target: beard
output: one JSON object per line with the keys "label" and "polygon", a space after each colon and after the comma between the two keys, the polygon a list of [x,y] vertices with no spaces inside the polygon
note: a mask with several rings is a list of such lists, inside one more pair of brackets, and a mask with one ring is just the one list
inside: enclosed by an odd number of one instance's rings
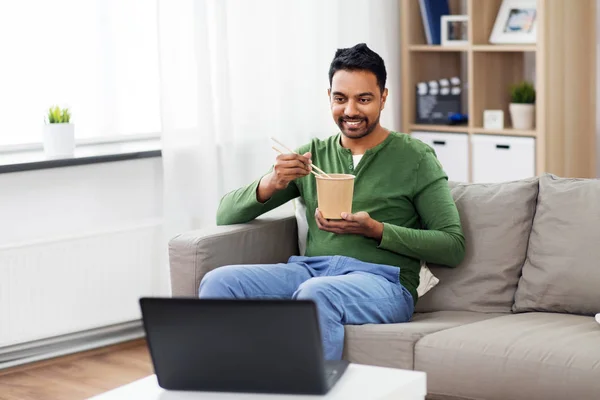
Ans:
{"label": "beard", "polygon": [[[379,114],[377,118],[373,123],[369,123],[369,119],[365,117],[363,118],[354,118],[342,117],[338,118],[337,124],[341,131],[343,135],[351,139],[360,139],[367,136],[374,131],[378,124],[380,119]],[[346,123],[344,123],[348,121],[361,121],[355,128],[351,126]]]}

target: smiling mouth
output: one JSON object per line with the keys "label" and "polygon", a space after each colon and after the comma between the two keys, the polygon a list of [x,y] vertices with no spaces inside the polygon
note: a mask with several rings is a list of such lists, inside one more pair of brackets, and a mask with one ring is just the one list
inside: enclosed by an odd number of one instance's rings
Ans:
{"label": "smiling mouth", "polygon": [[353,128],[355,128],[360,126],[364,121],[365,120],[345,120],[343,121],[348,127]]}

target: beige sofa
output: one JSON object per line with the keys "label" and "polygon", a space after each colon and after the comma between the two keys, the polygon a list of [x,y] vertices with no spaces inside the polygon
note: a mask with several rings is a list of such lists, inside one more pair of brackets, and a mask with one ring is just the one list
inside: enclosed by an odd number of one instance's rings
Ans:
{"label": "beige sofa", "polygon": [[[592,316],[600,310],[600,180],[562,179],[548,174],[539,178],[496,184],[450,184],[461,218],[467,241],[467,252],[464,261],[455,269],[428,265],[441,282],[419,300],[412,321],[400,324],[347,326],[344,357],[352,362],[425,371],[427,375],[429,399],[564,400],[600,399],[600,326]],[[208,270],[229,264],[282,262],[297,251],[297,227],[294,215],[279,218],[265,217],[248,224],[214,228],[182,234],[172,239],[169,247],[173,296],[195,296],[201,279]]]}

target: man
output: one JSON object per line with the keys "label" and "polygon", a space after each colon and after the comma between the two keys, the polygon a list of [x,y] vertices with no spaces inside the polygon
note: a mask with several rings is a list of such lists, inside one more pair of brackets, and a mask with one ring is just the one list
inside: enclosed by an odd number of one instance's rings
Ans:
{"label": "man", "polygon": [[[309,217],[306,256],[293,256],[285,263],[274,265],[227,266],[215,269],[206,275],[200,285],[199,298],[263,298],[310,299],[316,302],[326,360],[340,360],[342,355],[345,324],[394,323],[409,321],[414,310],[419,282],[420,260],[450,266],[459,265],[464,255],[465,243],[458,212],[449,190],[446,175],[431,148],[408,135],[391,132],[380,125],[380,116],[388,94],[384,61],[363,43],[350,48],[337,50],[329,71],[330,88],[328,92],[333,117],[342,132],[324,140],[315,139],[295,154],[278,155],[272,170],[256,182],[223,196],[216,219],[219,225],[244,223],[299,196],[303,197]],[[327,173],[346,173],[356,175],[352,214],[344,214],[340,220],[325,220],[318,209],[315,177],[310,173],[312,161]]]}

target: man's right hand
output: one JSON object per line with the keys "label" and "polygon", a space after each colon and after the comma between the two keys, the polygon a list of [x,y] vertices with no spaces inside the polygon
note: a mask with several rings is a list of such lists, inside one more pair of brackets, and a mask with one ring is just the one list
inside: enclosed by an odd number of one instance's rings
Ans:
{"label": "man's right hand", "polygon": [[309,174],[312,168],[310,162],[312,154],[308,152],[302,155],[296,154],[284,154],[278,155],[272,172],[262,178],[257,191],[257,198],[259,202],[266,202],[277,191],[287,188],[290,182],[298,178],[303,177]]}
{"label": "man's right hand", "polygon": [[286,189],[290,182],[298,178],[303,177],[309,174],[311,170],[311,166],[310,161],[311,157],[311,153],[305,153],[304,155],[294,154],[281,154],[277,156],[273,171],[271,172],[270,177],[271,183],[276,190],[281,190]]}

